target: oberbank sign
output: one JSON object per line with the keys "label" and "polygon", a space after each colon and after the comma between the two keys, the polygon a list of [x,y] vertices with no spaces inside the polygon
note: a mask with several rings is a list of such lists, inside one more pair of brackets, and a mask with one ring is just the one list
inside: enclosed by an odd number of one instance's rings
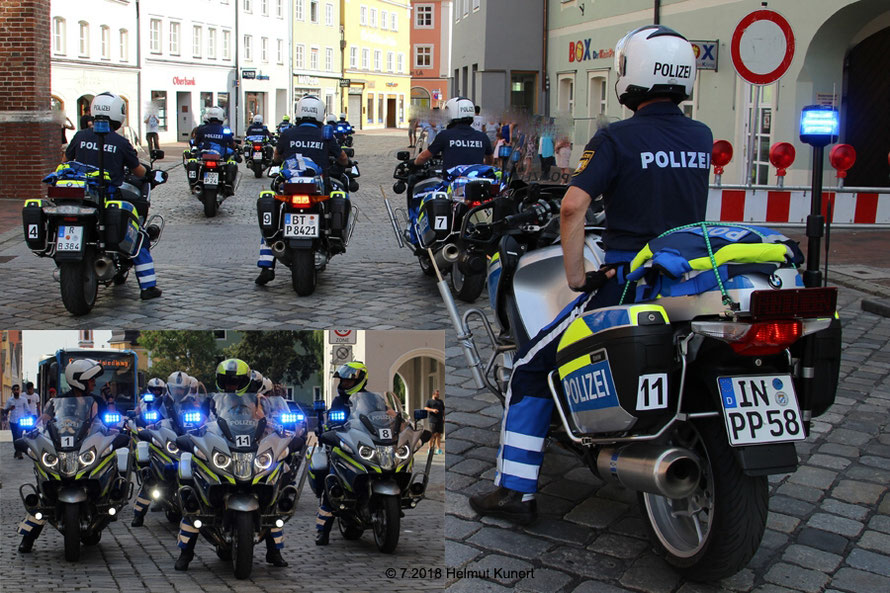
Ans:
{"label": "oberbank sign", "polygon": [[595,49],[591,50],[591,38],[590,39],[575,41],[569,43],[569,62],[579,62],[596,59],[604,59],[614,57],[614,49]]}

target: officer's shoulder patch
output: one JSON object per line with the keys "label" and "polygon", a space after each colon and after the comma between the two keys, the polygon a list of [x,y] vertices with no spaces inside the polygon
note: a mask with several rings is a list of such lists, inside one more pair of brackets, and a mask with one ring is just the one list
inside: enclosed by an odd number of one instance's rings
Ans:
{"label": "officer's shoulder patch", "polygon": [[576,169],[572,175],[573,177],[578,175],[584,171],[595,153],[595,150],[585,150],[583,153]]}

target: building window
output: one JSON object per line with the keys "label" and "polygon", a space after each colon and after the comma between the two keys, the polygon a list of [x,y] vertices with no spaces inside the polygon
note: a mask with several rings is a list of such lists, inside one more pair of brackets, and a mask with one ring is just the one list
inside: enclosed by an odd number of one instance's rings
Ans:
{"label": "building window", "polygon": [[269,15],[268,4],[268,0],[261,0],[261,11],[262,15],[267,16]]}
{"label": "building window", "polygon": [[252,4],[251,0],[243,0],[243,8],[244,12],[248,12],[248,13],[252,12]]}
{"label": "building window", "polygon": [[305,51],[305,47],[302,43],[295,46],[295,68],[304,68],[305,58],[304,60]]}
{"label": "building window", "polygon": [[53,20],[53,52],[60,55],[65,55],[66,51],[66,24],[65,19],[56,16]]}
{"label": "building window", "polygon": [[404,54],[400,52],[398,55],[397,60],[397,72],[400,73],[404,73]]}
{"label": "building window", "polygon": [[334,21],[333,14],[334,10],[333,4],[327,3],[325,6],[325,24],[328,26],[334,26]]}
{"label": "building window", "polygon": [[362,70],[370,70],[370,49],[362,49]]}
{"label": "building window", "polygon": [[392,52],[387,52],[387,55],[386,68],[388,72],[393,72],[394,70],[394,53]]}
{"label": "building window", "polygon": [[157,54],[161,52],[161,21],[158,19],[151,19],[150,24],[150,52]]}
{"label": "building window", "polygon": [[163,131],[167,131],[167,95],[166,91],[151,91],[151,99],[152,107],[159,120],[159,129]]}
{"label": "building window", "polygon": [[367,25],[367,14],[368,10],[366,6],[364,6],[364,5],[360,7],[360,25],[365,26]]}
{"label": "building window", "polygon": [[283,18],[283,0],[276,0],[276,16],[279,18]]}
{"label": "building window", "polygon": [[429,5],[419,4],[420,5],[415,5],[414,10],[415,19],[414,24],[415,28],[420,29],[429,29],[434,27],[434,14],[435,6],[430,4]]}
{"label": "building window", "polygon": [[366,119],[368,123],[373,123],[373,115],[374,95],[369,93],[367,97],[366,114]]}
{"label": "building window", "polygon": [[[755,184],[769,184],[770,167],[769,154],[770,143],[772,136],[772,119],[777,83],[760,87],[759,100],[759,108],[756,112],[757,122],[752,121],[755,117],[754,103],[757,95],[755,87],[751,85],[745,106],[747,112],[745,126],[748,130],[753,129],[754,133],[753,158],[749,160],[751,168],[745,182]],[[688,117],[693,117],[693,105],[694,87],[693,92],[688,99],[678,105]]]}
{"label": "building window", "polygon": [[481,0],[472,0],[472,5],[473,11],[476,11],[480,9],[481,4]]}
{"label": "building window", "polygon": [[374,50],[374,70],[380,72],[378,71],[382,71],[382,50]]}
{"label": "building window", "polygon": [[398,31],[398,23],[397,14],[395,13],[390,13],[390,29],[393,31]]}
{"label": "building window", "polygon": [[467,16],[469,12],[469,1],[471,0],[461,0],[462,2],[463,7],[463,11],[462,11],[464,16]]}
{"label": "building window", "polygon": [[304,0],[294,0],[295,15],[295,19],[300,21],[304,21]]}
{"label": "building window", "polygon": [[110,28],[104,25],[100,27],[100,40],[101,58],[104,60],[110,60],[110,47],[111,43]]}
{"label": "building window", "polygon": [[89,24],[84,21],[79,21],[79,55],[82,57],[89,57]]}
{"label": "building window", "polygon": [[378,94],[378,113],[377,111],[378,123],[382,124],[384,120],[384,104],[385,98],[383,94]]}
{"label": "building window", "polygon": [[387,20],[388,12],[386,11],[381,11],[380,18],[380,28],[384,30],[388,29],[387,28]]}
{"label": "building window", "polygon": [[375,28],[377,27],[377,8],[371,7],[369,15],[369,26]]}
{"label": "building window", "polygon": [[429,44],[417,44],[414,48],[414,68],[431,68],[433,59],[433,45]]}
{"label": "building window", "polygon": [[325,70],[332,72],[334,71],[334,52],[333,48],[329,47],[325,49]]}
{"label": "building window", "polygon": [[127,62],[129,57],[129,46],[128,29],[119,29],[119,48],[120,60],[123,62]]}
{"label": "building window", "polygon": [[179,37],[180,31],[180,23],[171,21],[169,31],[169,53],[172,55],[179,55],[180,53]]}
{"label": "building window", "polygon": [[264,37],[261,40],[261,60],[264,62],[268,62],[268,38]]}
{"label": "building window", "polygon": [[218,340],[225,340],[227,336],[226,334],[226,330],[213,330],[213,337]]}
{"label": "building window", "polygon": [[319,70],[319,47],[311,47],[310,52],[310,70]]}
{"label": "building window", "polygon": [[203,42],[203,36],[202,32],[203,30],[201,26],[195,25],[193,28],[193,57],[200,58]]}
{"label": "building window", "polygon": [[244,35],[243,39],[244,59],[247,61],[252,61],[252,35]]}
{"label": "building window", "polygon": [[225,30],[223,32],[223,56],[222,56],[224,60],[231,60],[231,31]]}
{"label": "building window", "polygon": [[354,69],[357,68],[358,62],[358,48],[353,45],[350,49],[350,68]]}
{"label": "building window", "polygon": [[208,36],[207,57],[210,59],[216,59],[217,30],[214,28],[208,28]]}
{"label": "building window", "polygon": [[277,64],[283,64],[284,60],[284,44],[283,40],[279,39],[277,41]]}
{"label": "building window", "polygon": [[574,115],[574,74],[568,74],[566,75],[560,75],[558,80],[557,99],[557,109],[558,113]]}
{"label": "building window", "polygon": [[310,0],[310,22],[318,24],[319,20],[318,5],[318,0]]}

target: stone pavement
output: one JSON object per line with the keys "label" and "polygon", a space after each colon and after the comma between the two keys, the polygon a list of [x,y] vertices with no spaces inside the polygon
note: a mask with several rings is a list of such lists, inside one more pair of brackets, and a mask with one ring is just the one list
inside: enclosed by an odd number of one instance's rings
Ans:
{"label": "stone pavement", "polygon": [[[887,421],[890,408],[890,319],[860,311],[863,293],[844,288],[840,289],[840,313],[844,328],[844,346],[840,387],[835,405],[814,423],[811,438],[796,447],[802,462],[797,472],[770,478],[770,512],[763,542],[747,568],[720,583],[703,584],[685,581],[651,551],[634,492],[604,484],[578,461],[555,445],[546,450],[537,503],[541,517],[531,526],[520,528],[500,519],[481,518],[468,506],[468,496],[492,487],[502,408],[493,395],[476,389],[457,345],[448,348],[446,443],[447,462],[446,549],[450,593],[528,591],[555,593],[703,593],[755,591],[759,593],[890,591],[890,428]],[[483,572],[488,578],[463,578],[454,570]]]}
{"label": "stone pavement", "polygon": [[[316,501],[307,483],[298,504],[297,513],[286,525],[283,555],[291,566],[276,569],[264,562],[265,547],[262,543],[256,547],[251,578],[241,581],[234,579],[230,562],[219,560],[211,546],[203,538],[197,545],[195,559],[186,573],[175,572],[173,565],[179,554],[175,544],[179,525],[169,524],[161,512],[148,512],[143,528],[131,528],[132,502],[104,532],[100,543],[94,547],[84,547],[78,563],[64,561],[62,534],[47,524],[31,554],[18,554],[17,547],[21,538],[14,532],[24,513],[18,490],[20,484],[34,481],[32,462],[15,460],[11,443],[0,443],[0,563],[0,588],[4,593],[59,592],[83,591],[92,593],[131,592],[230,592],[247,593],[304,591],[318,593],[339,591],[360,592],[392,591],[397,592],[442,591],[444,578],[430,575],[430,567],[441,567],[443,553],[444,463],[441,455],[434,458],[427,498],[414,509],[405,511],[399,545],[393,555],[382,554],[377,549],[371,533],[367,532],[357,541],[345,541],[334,528],[329,546],[322,548],[314,545]],[[426,461],[426,448],[416,458],[417,463]],[[395,579],[387,575],[387,569],[395,570]]]}

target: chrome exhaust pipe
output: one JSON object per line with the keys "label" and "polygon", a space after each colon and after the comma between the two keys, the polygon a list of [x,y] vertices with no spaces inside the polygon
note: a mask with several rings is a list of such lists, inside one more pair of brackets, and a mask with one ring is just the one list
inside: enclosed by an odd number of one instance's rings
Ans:
{"label": "chrome exhaust pipe", "polygon": [[114,275],[115,272],[112,260],[108,257],[104,255],[98,258],[97,258],[94,264],[94,268],[98,279],[102,281],[111,279]]}
{"label": "chrome exhaust pipe", "polygon": [[286,243],[282,240],[278,240],[272,244],[271,248],[273,252],[277,256],[282,256],[286,251]]}
{"label": "chrome exhaust pipe", "polygon": [[450,269],[451,265],[458,259],[460,252],[459,248],[454,243],[448,243],[442,247],[439,251],[435,253],[436,263],[439,268]]}
{"label": "chrome exhaust pipe", "polygon": [[633,444],[621,447],[609,447],[598,450],[596,461],[597,474],[605,481],[615,481],[630,489],[659,495],[674,499],[681,499],[690,496],[698,486],[701,475],[700,462],[698,456],[688,449],[647,444]]}
{"label": "chrome exhaust pipe", "polygon": [[186,514],[191,513],[196,513],[200,508],[200,506],[194,491],[190,486],[182,486],[177,490],[176,494],[179,500],[180,508],[184,510]]}
{"label": "chrome exhaust pipe", "polygon": [[284,488],[279,498],[278,509],[283,513],[290,514],[294,511],[299,494],[295,486],[291,484]]}

